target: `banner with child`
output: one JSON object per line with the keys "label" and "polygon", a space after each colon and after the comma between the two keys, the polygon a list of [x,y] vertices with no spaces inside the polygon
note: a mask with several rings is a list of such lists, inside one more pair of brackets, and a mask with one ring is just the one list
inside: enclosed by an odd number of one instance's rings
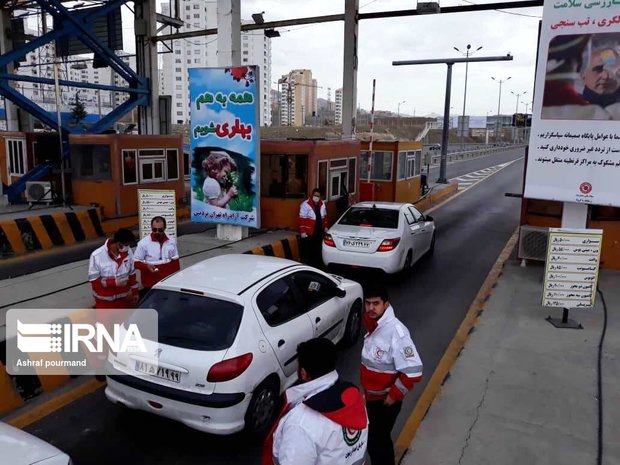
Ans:
{"label": "banner with child", "polygon": [[260,224],[258,186],[260,159],[258,73],[258,66],[245,66],[233,68],[189,68],[191,164],[191,221],[228,224],[258,228]]}

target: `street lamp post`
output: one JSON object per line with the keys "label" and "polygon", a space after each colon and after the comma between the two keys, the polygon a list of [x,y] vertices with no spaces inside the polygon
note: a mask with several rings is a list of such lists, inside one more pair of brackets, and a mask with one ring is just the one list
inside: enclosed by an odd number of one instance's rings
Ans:
{"label": "street lamp post", "polygon": [[[516,105],[515,114],[519,114],[518,110],[519,100],[520,96],[525,94],[528,92],[526,91],[520,93],[516,93],[513,91],[510,93],[516,96]],[[519,140],[518,133],[519,131],[517,126],[516,125],[516,115],[515,118],[515,127],[514,129],[515,133],[515,137],[513,142],[515,142]]]}
{"label": "street lamp post", "polygon": [[397,117],[399,118],[400,116],[400,108],[401,104],[407,103],[405,102],[407,101],[402,101],[398,103]]}
{"label": "street lamp post", "polygon": [[[468,61],[466,61],[465,80],[464,88],[463,109],[461,125],[460,129],[461,133],[461,151],[465,150],[464,149],[464,126],[466,111],[466,96],[467,92],[468,72]],[[467,44],[465,53],[463,52],[456,47],[453,48],[461,54],[465,54],[466,58],[469,58],[470,55],[482,49],[482,45],[475,50],[471,52],[471,45]]]}
{"label": "street lamp post", "polygon": [[496,124],[497,128],[496,137],[496,142],[499,142],[500,132],[500,112],[501,100],[502,88],[502,84],[508,80],[512,78],[510,77],[505,78],[507,79],[496,79],[494,76],[490,78],[499,83],[499,93],[498,100],[497,119]]}
{"label": "street lamp post", "polygon": [[[515,95],[517,97],[516,102],[516,108],[515,113],[518,113],[518,109],[519,101],[521,95],[524,95],[528,92],[526,91],[520,93],[516,93],[512,91],[511,90],[511,94]],[[527,112],[527,109],[526,110]]]}

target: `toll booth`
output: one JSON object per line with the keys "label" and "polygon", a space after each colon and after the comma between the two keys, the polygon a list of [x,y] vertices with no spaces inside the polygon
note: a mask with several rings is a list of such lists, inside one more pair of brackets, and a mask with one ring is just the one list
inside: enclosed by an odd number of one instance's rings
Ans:
{"label": "toll booth", "polygon": [[157,135],[86,134],[70,136],[72,202],[79,205],[95,205],[101,207],[104,219],[138,215],[138,189],[164,189],[175,190],[178,204],[185,202],[185,189],[182,135]]}
{"label": "toll booth", "polygon": [[360,154],[360,200],[367,200],[414,203],[421,197],[421,190],[422,142],[412,141],[381,141],[373,142],[370,176],[370,183],[367,182],[368,176],[369,141],[363,141]]}
{"label": "toll booth", "polygon": [[330,225],[336,220],[337,202],[342,195],[348,195],[351,203],[358,200],[358,179],[360,142],[352,140],[261,140],[261,188],[261,226],[265,228],[288,228],[294,230],[298,230],[298,215],[301,202],[309,197],[314,188],[319,188],[327,204],[328,218]]}
{"label": "toll booth", "polygon": [[28,134],[24,132],[0,132],[0,181],[7,186],[15,182],[22,176],[35,166],[32,150],[29,150],[29,145],[27,141]]}

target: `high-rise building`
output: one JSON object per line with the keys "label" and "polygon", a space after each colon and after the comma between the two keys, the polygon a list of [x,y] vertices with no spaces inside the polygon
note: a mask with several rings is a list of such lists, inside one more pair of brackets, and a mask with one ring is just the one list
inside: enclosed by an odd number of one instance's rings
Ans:
{"label": "high-rise building", "polygon": [[281,114],[280,121],[281,125],[302,126],[312,121],[310,120],[317,115],[317,80],[313,79],[311,70],[303,69],[293,70],[280,78],[281,91],[280,102]]}
{"label": "high-rise building", "polygon": [[343,90],[344,89],[340,88],[335,90],[335,124],[337,125],[341,125],[342,123],[342,112],[343,94]]}
{"label": "high-rise building", "polygon": [[[73,87],[61,86],[59,101],[63,112],[69,111],[76,100],[76,94],[84,105],[87,113],[105,115],[125,101],[129,94],[122,92],[115,92]],[[62,63],[58,66],[59,70],[59,79],[94,84],[112,85],[120,87],[127,87],[127,82],[119,77],[110,67],[94,68],[90,55],[77,55],[70,57],[69,63]],[[29,52],[16,71],[16,74],[54,79],[54,69],[55,55],[53,46],[49,45]],[[15,82],[16,89],[29,99],[48,111],[56,111],[56,93],[54,84],[45,84],[25,82]],[[135,55],[121,51],[116,54],[131,68],[135,70],[136,66]],[[25,31],[34,35],[36,31]]]}
{"label": "high-rise building", "polygon": [[[163,53],[163,68],[160,73],[164,95],[172,96],[172,122],[178,124],[187,124],[190,118],[188,69],[192,68],[213,67],[218,67],[217,50],[217,36],[212,35],[203,37],[187,39],[180,39],[172,41],[172,53]],[[262,31],[249,31],[241,33],[241,65],[258,65],[260,74],[258,81],[260,88],[260,124],[264,126],[271,125],[271,107],[270,103],[271,75],[271,39],[267,38]],[[216,2],[206,2],[202,0],[179,0],[180,15],[185,24],[178,32],[194,31],[217,27],[217,19]],[[170,6],[168,1],[161,4],[163,15],[170,15]]]}

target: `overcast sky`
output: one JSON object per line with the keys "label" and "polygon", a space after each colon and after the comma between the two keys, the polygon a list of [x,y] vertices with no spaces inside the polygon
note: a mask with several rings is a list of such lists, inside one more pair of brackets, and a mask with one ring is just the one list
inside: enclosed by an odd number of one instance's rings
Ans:
{"label": "overcast sky", "polygon": [[[534,78],[538,21],[543,13],[541,8],[507,10],[510,14],[496,11],[418,16],[360,21],[359,40],[358,101],[361,107],[370,110],[371,104],[372,78],[377,80],[376,109],[397,112],[399,101],[406,101],[399,107],[402,114],[426,115],[432,112],[443,115],[446,71],[446,65],[403,66],[397,67],[391,66],[392,60],[401,60],[452,57],[459,55],[452,47],[464,49],[469,42],[473,49],[484,47],[473,56],[493,56],[511,53],[515,59],[510,62],[473,63],[469,67],[466,114],[482,116],[497,113],[499,85],[490,78],[503,79],[511,77],[502,87],[501,112],[506,114],[515,112],[517,97],[510,92],[525,93],[520,99],[519,111],[525,111],[525,101],[531,104]],[[335,89],[342,86],[343,49],[343,21],[279,29],[281,37],[272,39],[272,82],[292,69],[305,68],[311,69],[321,88],[318,92],[319,97],[327,98],[327,87],[332,88],[332,101]],[[266,21],[332,14],[344,13],[344,0],[242,0],[242,19],[251,20],[251,13],[263,12]],[[414,8],[415,0],[360,0],[360,12],[400,10]],[[453,68],[451,114],[462,114],[465,64],[457,64]],[[471,3],[454,0],[445,0],[439,3],[443,7]]]}
{"label": "overcast sky", "polygon": [[[473,49],[484,47],[473,56],[504,55],[509,52],[515,57],[511,62],[474,63],[468,67],[467,114],[477,115],[496,114],[500,87],[490,78],[503,79],[511,77],[502,87],[501,113],[511,113],[515,111],[517,97],[510,92],[525,93],[519,102],[532,102],[538,23],[542,13],[542,8],[508,10],[511,14],[494,11],[474,13],[445,14],[359,21],[359,40],[358,101],[363,108],[370,109],[373,77],[377,80],[376,109],[397,111],[399,101],[407,101],[400,106],[401,113],[423,115],[433,112],[443,114],[445,89],[446,65],[403,66],[395,67],[390,64],[395,60],[453,57],[458,55],[453,46],[463,50],[469,42]],[[318,81],[320,97],[327,98],[327,87],[334,89],[342,86],[343,46],[343,22],[301,26],[280,30],[282,37],[272,39],[272,81],[293,68],[310,68]],[[251,13],[265,11],[265,21],[339,13],[344,12],[344,0],[242,0],[242,19],[251,19]],[[414,8],[416,4],[414,0],[360,0],[360,12],[400,10]],[[457,64],[453,68],[451,110],[454,115],[462,113],[465,65]],[[453,0],[440,1],[441,7],[466,4]],[[520,111],[525,111],[525,105],[520,103]]]}

